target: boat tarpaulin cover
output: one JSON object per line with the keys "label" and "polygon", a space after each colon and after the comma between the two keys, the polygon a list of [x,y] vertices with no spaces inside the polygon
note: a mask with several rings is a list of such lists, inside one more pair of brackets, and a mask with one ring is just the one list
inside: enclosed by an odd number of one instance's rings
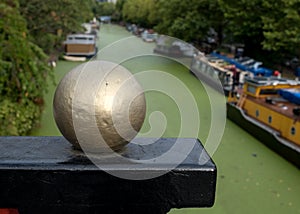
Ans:
{"label": "boat tarpaulin cover", "polygon": [[298,105],[300,105],[300,89],[296,88],[292,89],[280,89],[279,92],[280,95],[287,100]]}

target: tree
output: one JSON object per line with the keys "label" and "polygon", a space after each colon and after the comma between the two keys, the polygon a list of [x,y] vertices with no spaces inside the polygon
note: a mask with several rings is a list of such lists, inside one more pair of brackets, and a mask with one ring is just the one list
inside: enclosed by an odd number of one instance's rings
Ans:
{"label": "tree", "polygon": [[116,9],[120,11],[124,10],[123,9],[124,3],[125,5],[126,0],[117,0],[116,3]]}
{"label": "tree", "polygon": [[61,47],[62,42],[65,38],[67,34],[74,32],[80,32],[83,30],[81,24],[93,18],[92,9],[93,4],[94,0],[52,0],[51,2],[47,1],[39,0],[19,0],[20,4],[20,8],[21,14],[26,20],[28,29],[33,42],[43,49],[48,55]]}
{"label": "tree", "polygon": [[127,21],[132,22],[145,27],[151,27],[156,23],[153,23],[157,20],[152,16],[152,13],[156,11],[156,7],[158,0],[126,0],[123,6],[122,14],[124,19]]}
{"label": "tree", "polygon": [[217,42],[219,46],[222,45],[224,37],[224,31],[226,28],[228,24],[228,20],[225,18],[224,13],[221,7],[219,0],[210,0],[209,3],[208,11],[210,11],[210,13],[208,13],[208,19],[210,23],[210,25],[217,33],[217,38],[218,36]]}
{"label": "tree", "polygon": [[108,16],[112,15],[115,11],[115,5],[114,3],[106,2],[98,2],[95,6],[94,8],[94,12],[96,16]]}
{"label": "tree", "polygon": [[289,55],[291,53],[296,53],[300,54],[300,28],[299,24],[300,18],[300,4],[299,0],[255,0],[251,1],[245,0],[236,1],[232,0],[219,0],[225,17],[228,21],[228,26],[226,30],[227,34],[228,35],[232,34],[233,41],[245,44],[245,54],[267,62],[268,66],[272,66],[280,61],[285,55]]}
{"label": "tree", "polygon": [[209,29],[214,29],[217,33],[218,37],[217,41],[220,46],[224,41],[230,43],[242,43],[245,47],[245,54],[260,60],[270,61],[270,65],[274,64],[274,61],[278,61],[285,55],[291,53],[300,55],[300,4],[299,0],[241,0],[237,1],[233,0],[192,0],[188,1],[176,0],[125,0],[119,0],[121,4],[117,7],[123,8],[123,15],[126,20],[132,22],[146,26],[154,26],[154,29],[160,33],[179,38],[189,42],[197,42],[205,40]]}
{"label": "tree", "polygon": [[206,35],[211,25],[209,18],[211,17],[211,13],[215,13],[212,11],[207,11],[210,4],[210,0],[193,0],[189,1],[175,0],[159,0],[159,8],[158,15],[161,19],[155,29],[162,33],[182,39],[187,41],[202,40]]}
{"label": "tree", "polygon": [[1,46],[0,53],[0,122],[0,135],[23,135],[28,133],[39,120],[42,108],[43,100],[43,95],[47,88],[46,79],[53,73],[46,61],[47,57],[43,51],[36,45],[31,42],[28,37],[28,31],[26,27],[26,22],[19,12],[19,5],[17,0],[5,0],[0,3],[0,42]]}
{"label": "tree", "polygon": [[223,36],[223,29],[227,22],[224,17],[223,12],[220,7],[218,0],[193,0],[189,1],[175,0],[125,0],[120,0],[117,2],[118,8],[122,8],[122,12],[123,16],[126,21],[133,22],[146,27],[154,27],[160,33],[179,38],[188,41],[199,41],[204,40],[208,33],[209,28],[214,28],[217,30],[219,37],[218,41],[222,42]]}
{"label": "tree", "polygon": [[262,50],[262,43],[264,39],[263,30],[263,26],[262,15],[267,12],[263,6],[263,2],[268,0],[251,0],[253,1],[245,0],[236,1],[234,0],[219,0],[222,9],[225,17],[228,21],[228,25],[226,30],[226,34],[234,39],[230,42],[237,42],[245,44],[245,54],[254,55]]}
{"label": "tree", "polygon": [[[297,0],[271,0],[264,2],[264,7],[270,11],[262,16],[264,35],[263,47],[268,50],[284,52],[297,53],[300,57],[300,25],[299,27],[300,19],[300,2]],[[275,11],[274,8],[278,8]]]}

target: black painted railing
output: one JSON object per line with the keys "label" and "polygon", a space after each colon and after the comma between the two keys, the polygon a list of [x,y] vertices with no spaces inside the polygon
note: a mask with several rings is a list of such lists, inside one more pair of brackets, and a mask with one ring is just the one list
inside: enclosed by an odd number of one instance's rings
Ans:
{"label": "black painted railing", "polygon": [[[151,167],[140,168],[128,163],[117,163],[106,160],[105,171],[95,166],[82,152],[74,150],[71,145],[62,137],[0,137],[0,208],[15,208],[22,214],[93,213],[166,213],[172,208],[203,207],[211,207],[214,203],[216,183],[216,167],[203,148],[199,140],[195,145],[184,161],[175,168],[169,171],[165,164],[156,163]],[[142,146],[128,144],[125,149],[124,154],[130,158],[146,159],[150,156],[160,154],[173,146],[175,139],[171,138],[157,140],[152,146]],[[148,175],[157,172],[160,176],[144,180],[133,180],[120,178],[112,175],[119,173],[128,173],[132,175],[144,173]],[[182,148],[195,139],[180,139],[180,144]],[[17,211],[0,209],[1,213],[17,213]],[[176,158],[176,151],[173,156]]]}

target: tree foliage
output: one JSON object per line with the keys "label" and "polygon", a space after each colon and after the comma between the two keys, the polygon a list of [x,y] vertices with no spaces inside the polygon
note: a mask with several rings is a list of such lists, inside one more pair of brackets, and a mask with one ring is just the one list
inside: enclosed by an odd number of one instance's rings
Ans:
{"label": "tree foliage", "polygon": [[[300,2],[297,0],[270,0],[264,2],[264,6],[270,13],[266,13],[262,16],[263,26],[263,32],[264,36],[263,47],[268,50],[279,51],[287,51],[300,54],[300,29],[299,25],[300,21]],[[274,10],[273,7],[280,8],[280,10]]]}
{"label": "tree foliage", "polygon": [[[187,41],[195,41],[203,39],[206,35],[210,27],[216,27],[216,29],[222,31],[224,23],[224,18],[222,12],[219,8],[218,0],[193,0],[189,1],[175,0],[126,0],[122,8],[122,13],[125,20],[146,27],[154,27],[158,32],[183,39]],[[211,11],[215,11],[217,13],[211,13]],[[220,35],[222,35],[221,31]]]}
{"label": "tree foliage", "polygon": [[93,16],[92,12],[95,2],[94,0],[53,0],[49,2],[41,0],[2,0],[0,3],[0,92],[0,135],[23,135],[28,134],[31,130],[39,121],[43,106],[43,96],[47,89],[48,78],[53,78],[53,70],[49,67],[47,63],[49,56],[45,54],[51,54],[61,47],[61,44],[67,34],[83,30],[81,26],[83,22],[91,20]]}
{"label": "tree foliage", "polygon": [[251,1],[245,0],[236,1],[232,0],[220,0],[220,5],[229,24],[228,23],[227,33],[232,33],[233,37],[233,41],[237,41],[245,44],[245,48],[246,54],[256,57],[260,57],[263,59],[270,58],[267,60],[277,61],[286,54],[289,55],[289,54],[299,52],[300,38],[300,27],[299,23],[300,19],[300,2],[297,0],[255,0]]}
{"label": "tree foliage", "polygon": [[208,13],[206,9],[209,4],[209,0],[194,0],[190,1],[172,0],[160,0],[159,5],[160,6],[158,15],[161,17],[161,20],[156,27],[157,30],[166,34],[183,39],[187,41],[197,40],[203,38],[207,32],[210,26],[208,18]]}
{"label": "tree foliage", "polygon": [[158,0],[126,0],[123,6],[122,12],[123,18],[127,21],[137,23],[135,24],[141,25],[147,27],[153,26],[156,20],[153,16],[156,10],[156,6],[158,2]]}
{"label": "tree foliage", "polygon": [[18,1],[14,0],[7,0],[0,3],[0,42],[1,46],[0,53],[0,122],[0,135],[23,135],[28,133],[36,123],[38,120],[42,109],[43,95],[46,90],[47,85],[45,80],[52,72],[46,61],[47,57],[44,53],[41,48],[31,42],[28,37],[28,32],[25,19],[20,14]]}
{"label": "tree foliage", "polygon": [[106,16],[113,15],[113,12],[114,14],[116,7],[115,9],[115,4],[108,2],[99,2],[94,6],[93,11],[96,16]]}
{"label": "tree foliage", "polygon": [[220,46],[223,41],[230,43],[244,43],[246,54],[254,57],[271,53],[277,56],[282,55],[276,53],[296,53],[300,54],[300,4],[299,0],[242,0],[237,1],[233,0],[192,0],[188,1],[176,0],[125,0],[118,0],[119,5],[123,5],[122,9],[123,17],[128,21],[143,25],[144,22],[153,26],[158,32],[183,39],[187,41],[203,41],[207,35],[209,28],[213,28],[218,34],[218,41]]}
{"label": "tree foliage", "polygon": [[47,1],[39,0],[19,0],[20,6],[21,15],[26,19],[27,25],[29,32],[32,37],[32,41],[40,47],[48,54],[52,53],[56,49],[60,49],[61,43],[65,38],[68,33],[82,31],[81,23],[88,21],[93,18],[92,9],[94,5],[94,0],[52,0],[51,2]]}
{"label": "tree foliage", "polygon": [[220,4],[223,11],[225,17],[228,21],[228,28],[226,29],[226,33],[231,40],[232,38],[231,42],[241,43],[245,44],[245,48],[246,54],[250,54],[250,55],[262,50],[262,43],[264,39],[263,34],[263,30],[262,32],[263,26],[262,15],[267,12],[263,6],[263,0],[255,0],[251,1],[243,0],[238,1],[230,0],[220,0]]}

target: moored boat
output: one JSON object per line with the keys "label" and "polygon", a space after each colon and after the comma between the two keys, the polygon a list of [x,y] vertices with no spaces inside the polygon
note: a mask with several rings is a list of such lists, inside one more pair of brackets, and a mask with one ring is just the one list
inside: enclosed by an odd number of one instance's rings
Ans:
{"label": "moored boat", "polygon": [[273,75],[273,71],[272,70],[265,67],[262,67],[263,62],[259,62],[251,58],[247,57],[231,58],[221,54],[214,52],[212,52],[211,55],[223,60],[231,64],[236,66],[239,69],[244,71],[248,71],[252,73],[256,76],[266,76],[268,77]]}
{"label": "moored boat", "polygon": [[[241,87],[243,83],[246,76],[254,76],[251,72],[241,70],[230,64],[222,59],[210,55],[198,54],[193,57],[190,68],[190,71],[200,79],[218,91],[227,95],[228,95],[230,91],[235,90],[240,87]],[[221,89],[220,87],[221,84]]]}
{"label": "moored boat", "polygon": [[67,36],[67,40],[64,43],[65,55],[68,56],[87,57],[92,57],[96,55],[97,53],[96,36],[92,34],[71,34]]}
{"label": "moored boat", "polygon": [[155,42],[157,40],[158,36],[158,34],[156,33],[151,29],[147,30],[145,30],[141,33],[141,37],[143,41],[148,42]]}
{"label": "moored boat", "polygon": [[246,77],[242,92],[229,96],[227,104],[227,117],[231,120],[236,123],[254,136],[267,146],[300,168],[300,83],[299,81],[273,77],[256,77],[250,78]]}
{"label": "moored boat", "polygon": [[165,35],[161,35],[157,37],[156,42],[156,46],[152,52],[171,57],[180,58],[192,58],[194,54],[198,52],[192,45],[185,42],[181,40],[171,37]]}

